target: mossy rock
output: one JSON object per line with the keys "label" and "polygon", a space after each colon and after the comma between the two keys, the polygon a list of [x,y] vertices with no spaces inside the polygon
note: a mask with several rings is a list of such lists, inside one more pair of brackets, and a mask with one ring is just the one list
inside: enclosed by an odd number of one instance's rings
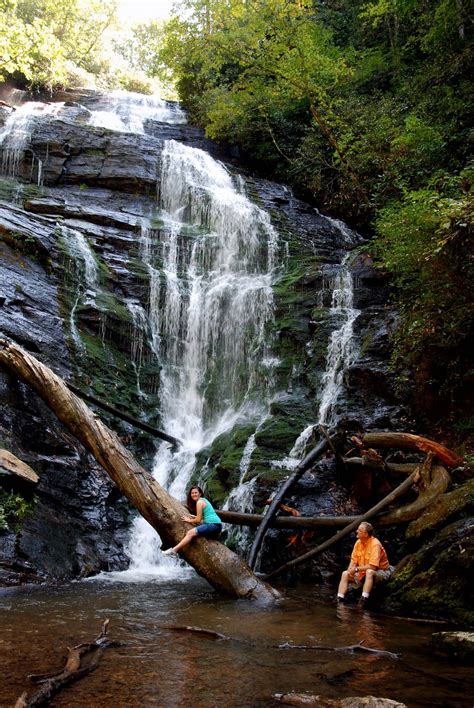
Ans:
{"label": "mossy rock", "polygon": [[[250,436],[255,430],[255,425],[249,424],[235,427],[231,430],[223,433],[214,440],[211,447],[200,451],[197,457],[196,469],[201,469],[201,474],[196,475],[203,481],[206,491],[214,503],[221,505],[228,495],[231,489],[238,485],[240,476],[240,464],[245,446]],[[206,473],[202,474],[203,468],[207,468]]]}
{"label": "mossy rock", "polygon": [[474,632],[454,631],[456,632],[441,632],[433,634],[431,642],[436,649],[454,658],[470,664],[474,664]]}
{"label": "mossy rock", "polygon": [[[264,423],[256,434],[255,441],[258,446],[276,453],[280,451],[285,454],[288,454],[302,429],[302,425],[301,420],[295,417],[281,418],[283,417],[273,417]],[[277,454],[271,456],[279,456]]]}
{"label": "mossy rock", "polygon": [[474,593],[471,579],[474,575],[474,526],[472,518],[465,518],[457,521],[444,528],[434,539],[420,548],[417,552],[405,557],[397,566],[396,571],[386,586],[385,609],[421,616],[440,618],[464,623],[474,627]]}

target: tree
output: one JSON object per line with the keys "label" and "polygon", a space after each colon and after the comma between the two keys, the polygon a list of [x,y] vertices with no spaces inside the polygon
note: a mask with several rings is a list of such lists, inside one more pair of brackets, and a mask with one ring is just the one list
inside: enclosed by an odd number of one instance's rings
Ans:
{"label": "tree", "polygon": [[69,62],[89,71],[98,71],[97,62],[102,52],[100,41],[105,31],[113,26],[116,21],[116,0],[59,0],[0,0],[0,33],[2,37],[2,43],[0,51],[0,74],[3,78],[9,75],[23,76],[28,83],[50,87],[63,84],[67,81]]}

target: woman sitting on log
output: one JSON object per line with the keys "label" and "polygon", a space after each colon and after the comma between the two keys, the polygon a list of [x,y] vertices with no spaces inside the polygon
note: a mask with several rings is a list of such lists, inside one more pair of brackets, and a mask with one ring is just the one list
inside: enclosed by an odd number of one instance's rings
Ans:
{"label": "woman sitting on log", "polygon": [[221,520],[215,511],[212,505],[203,495],[203,490],[197,486],[192,486],[188,492],[186,505],[192,515],[182,515],[183,521],[196,525],[196,528],[190,529],[179,543],[175,546],[163,552],[166,555],[175,555],[184,547],[188,545],[196,536],[203,536],[217,538],[222,530],[222,524]]}

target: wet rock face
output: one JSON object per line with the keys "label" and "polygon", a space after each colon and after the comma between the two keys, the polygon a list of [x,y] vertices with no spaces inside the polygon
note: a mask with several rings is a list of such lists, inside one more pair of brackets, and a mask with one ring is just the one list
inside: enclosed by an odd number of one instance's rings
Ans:
{"label": "wet rock face", "polygon": [[[157,234],[164,228],[157,195],[163,141],[171,139],[212,152],[213,157],[226,158],[223,150],[210,144],[195,127],[148,120],[141,135],[88,125],[91,114],[99,105],[96,94],[85,92],[57,97],[67,102],[53,115],[35,116],[31,124],[29,142],[16,164],[16,180],[0,179],[0,335],[13,338],[62,376],[115,406],[159,427],[160,413],[157,404],[160,370],[149,329],[142,321],[150,306],[150,272],[141,256],[144,248],[157,249],[157,242],[143,238],[146,230]],[[316,422],[330,334],[341,322],[341,314],[331,310],[332,291],[345,252],[362,248],[362,239],[342,225],[295,198],[286,187],[247,176],[244,180],[246,193],[268,212],[280,235],[282,268],[274,288],[276,317],[268,332],[274,350],[274,395],[269,416],[256,434],[256,447],[249,469],[249,478],[259,475],[255,506],[259,507],[288,472],[280,463],[306,425]],[[0,559],[4,583],[20,582],[27,578],[59,578],[86,575],[102,569],[120,569],[127,563],[124,546],[130,513],[125,502],[117,496],[107,477],[31,391],[4,373],[0,373],[0,442],[40,474],[35,510],[19,533],[2,536]],[[360,310],[353,324],[358,353],[345,375],[347,386],[336,407],[341,423],[350,430],[386,428],[400,421],[406,414],[388,368],[388,338],[397,318],[387,306],[387,280],[362,252],[353,258],[354,306]],[[203,474],[217,504],[238,483],[240,459],[252,429],[246,424],[222,435],[199,456],[198,475]],[[334,471],[323,466],[319,474],[304,477],[293,503],[302,505],[303,513],[333,513],[352,504],[347,490],[334,486]],[[145,465],[151,461],[155,447],[151,438],[101,414]],[[12,110],[0,106],[0,123],[8,120]],[[184,249],[196,235],[183,235]]]}

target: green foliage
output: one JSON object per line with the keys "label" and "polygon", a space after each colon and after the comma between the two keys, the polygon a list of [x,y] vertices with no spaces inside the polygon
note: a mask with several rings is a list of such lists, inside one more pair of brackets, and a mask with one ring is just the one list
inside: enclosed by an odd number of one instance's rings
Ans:
{"label": "green foliage", "polygon": [[114,26],[116,19],[116,0],[35,0],[0,0],[0,35],[2,39],[0,54],[0,79],[13,75],[22,78],[31,85],[51,87],[58,85],[65,84],[73,66],[97,73],[104,68],[100,58],[102,54],[101,40],[105,31]]}
{"label": "green foliage", "polygon": [[[397,289],[397,298],[402,314],[402,323],[396,335],[394,355],[396,363],[409,362],[416,366],[428,362],[427,349],[450,352],[444,367],[443,380],[438,382],[440,389],[462,385],[465,376],[469,377],[469,369],[460,372],[459,358],[468,347],[472,332],[474,304],[472,297],[472,280],[474,276],[474,266],[471,247],[474,230],[474,192],[472,188],[472,170],[465,170],[456,178],[438,177],[437,186],[406,193],[402,199],[381,210],[376,222],[377,236],[373,243],[374,249],[383,264],[393,272]],[[459,381],[452,380],[455,374]]]}
{"label": "green foliage", "polygon": [[11,530],[18,531],[21,527],[23,520],[32,514],[34,506],[34,502],[25,500],[25,498],[19,494],[11,493],[0,489],[0,531],[6,531]]}

